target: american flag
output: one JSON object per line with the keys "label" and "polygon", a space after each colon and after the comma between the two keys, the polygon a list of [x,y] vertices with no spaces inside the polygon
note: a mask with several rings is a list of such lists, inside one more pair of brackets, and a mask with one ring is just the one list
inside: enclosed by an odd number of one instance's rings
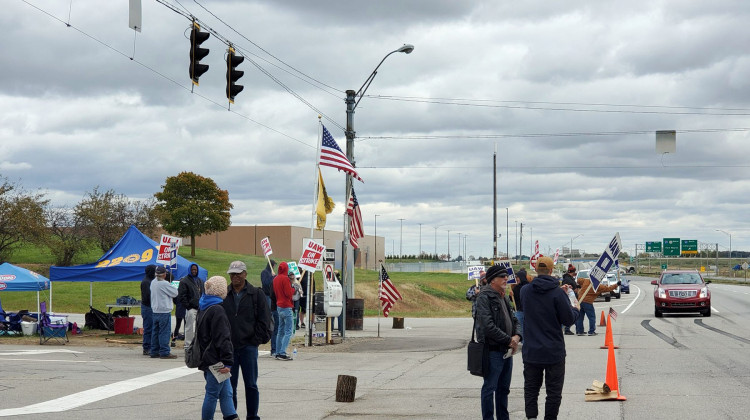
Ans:
{"label": "american flag", "polygon": [[616,320],[618,314],[611,306],[609,309],[609,316],[614,320]]}
{"label": "american flag", "polygon": [[346,156],[339,147],[336,142],[326,128],[323,126],[322,144],[321,146],[320,165],[332,167],[350,174],[359,181],[364,182],[358,174]]}
{"label": "american flag", "polygon": [[402,297],[391,281],[384,267],[381,264],[381,271],[380,296],[382,310],[385,317],[388,317],[390,310],[397,300],[401,300]]}
{"label": "american flag", "polygon": [[355,249],[358,248],[358,239],[364,237],[362,218],[359,205],[353,187],[351,193],[347,206],[347,212],[350,217],[350,243]]}

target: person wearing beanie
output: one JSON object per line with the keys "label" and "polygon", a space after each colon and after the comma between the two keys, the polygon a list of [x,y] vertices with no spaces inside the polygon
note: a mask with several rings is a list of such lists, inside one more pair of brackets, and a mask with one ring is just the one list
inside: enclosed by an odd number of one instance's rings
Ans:
{"label": "person wearing beanie", "polygon": [[219,363],[223,365],[218,372],[225,374],[231,372],[234,356],[234,352],[231,337],[231,327],[226,314],[221,305],[228,292],[226,279],[221,276],[213,276],[207,280],[203,286],[205,291],[198,300],[199,311],[196,320],[197,329],[194,339],[197,339],[202,350],[201,361],[198,368],[203,371],[205,382],[205,394],[202,409],[202,420],[213,419],[218,399],[223,419],[239,419],[234,405],[231,381],[227,380],[219,383],[209,368]]}
{"label": "person wearing beanie", "polygon": [[515,354],[522,339],[519,329],[518,321],[513,314],[510,301],[506,293],[508,274],[507,270],[499,265],[494,265],[486,271],[486,284],[476,298],[476,312],[477,340],[485,344],[489,351],[489,365],[484,377],[484,381],[481,391],[481,405],[482,419],[493,419],[496,411],[498,419],[509,419],[508,400],[512,375],[513,357],[504,357],[510,348]]}
{"label": "person wearing beanie", "polygon": [[150,355],[151,345],[151,338],[153,323],[151,305],[151,297],[150,286],[155,276],[156,265],[151,264],[145,267],[145,275],[141,282],[140,288],[141,290],[141,313],[143,324],[143,335],[142,341],[143,355],[146,356]]}
{"label": "person wearing beanie", "polygon": [[247,268],[245,263],[241,261],[232,261],[226,273],[230,275],[231,284],[227,288],[227,293],[221,304],[229,320],[233,350],[233,358],[230,381],[232,389],[232,399],[236,410],[237,406],[238,382],[241,369],[244,384],[247,419],[258,419],[259,391],[257,383],[258,377],[258,345],[267,343],[270,339],[271,331],[271,318],[266,299],[262,289],[255,287],[247,281]]}
{"label": "person wearing beanie", "polygon": [[[568,264],[567,272],[563,275],[562,279],[561,284],[570,286],[574,290],[579,288],[579,287],[576,281],[576,268],[572,264]],[[574,335],[569,326],[564,326],[564,335]]]}
{"label": "person wearing beanie", "polygon": [[293,333],[293,301],[294,289],[291,284],[291,280],[288,275],[288,266],[286,262],[280,262],[278,269],[278,273],[273,282],[273,287],[276,298],[276,302],[279,322],[276,347],[276,359],[288,361],[293,359],[285,352]]}
{"label": "person wearing beanie", "polygon": [[524,344],[522,349],[524,384],[525,414],[528,419],[536,419],[539,413],[538,404],[539,392],[544,381],[546,392],[545,419],[557,419],[561,402],[564,381],[566,352],[564,335],[560,326],[571,326],[578,316],[579,310],[573,289],[566,285],[560,286],[558,278],[552,277],[554,263],[550,257],[542,256],[537,260],[536,270],[537,275],[532,282],[521,290],[520,300],[524,309]]}
{"label": "person wearing beanie", "polygon": [[171,359],[177,358],[177,356],[170,353],[171,321],[171,313],[173,309],[173,299],[177,296],[178,292],[166,278],[167,272],[164,266],[157,266],[155,272],[156,278],[150,283],[151,304],[153,324],[150,355],[152,358]]}

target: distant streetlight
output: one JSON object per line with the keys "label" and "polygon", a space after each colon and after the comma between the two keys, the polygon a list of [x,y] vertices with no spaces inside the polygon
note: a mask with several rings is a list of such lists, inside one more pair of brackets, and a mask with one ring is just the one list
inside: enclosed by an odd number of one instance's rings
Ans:
{"label": "distant streetlight", "polygon": [[447,257],[450,262],[450,231],[449,229],[447,230],[448,236],[448,253]]}
{"label": "distant streetlight", "polygon": [[401,223],[400,228],[400,248],[399,259],[402,259],[403,257],[402,251],[403,235],[402,236],[403,230],[403,220],[406,220],[402,218],[398,219]]}
{"label": "distant streetlight", "polygon": [[381,215],[375,214],[374,216],[375,220],[374,224],[375,238],[375,269],[379,271],[379,267],[377,267],[378,263],[377,246],[377,217]]}
{"label": "distant streetlight", "polygon": [[573,240],[579,237],[583,236],[583,234],[579,234],[574,237],[571,238],[570,243],[570,249],[569,251],[570,255],[571,260],[573,256]]}
{"label": "distant streetlight", "polygon": [[461,256],[461,233],[459,232],[457,233],[458,239],[458,253],[457,258]]}
{"label": "distant streetlight", "polygon": [[509,208],[506,208],[506,258],[510,259],[509,256]]}
{"label": "distant streetlight", "polygon": [[416,258],[421,258],[422,250],[422,244],[421,242],[422,238],[421,231],[421,227],[423,223],[418,223],[419,227],[419,248],[418,257]]}
{"label": "distant streetlight", "polygon": [[514,220],[515,226],[515,236],[514,240],[515,244],[515,256],[517,259],[518,255],[518,221],[516,220]]}
{"label": "distant streetlight", "polygon": [[437,245],[437,231],[440,226],[435,226],[434,229],[435,229],[434,242],[434,249],[435,259],[438,260]]}
{"label": "distant streetlight", "polygon": [[715,230],[723,233],[729,236],[729,266],[730,274],[732,271],[732,260],[731,262],[732,254],[732,235],[728,232],[727,232],[723,230],[717,229]]}

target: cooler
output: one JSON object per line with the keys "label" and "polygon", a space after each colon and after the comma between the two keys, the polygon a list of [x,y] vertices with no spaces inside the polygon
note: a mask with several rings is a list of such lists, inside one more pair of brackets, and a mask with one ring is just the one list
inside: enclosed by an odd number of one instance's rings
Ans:
{"label": "cooler", "polygon": [[124,335],[132,335],[134,330],[134,323],[135,317],[114,317],[114,333]]}
{"label": "cooler", "polygon": [[21,324],[22,332],[24,336],[28,336],[35,335],[37,331],[37,324],[36,322],[32,322],[22,321]]}

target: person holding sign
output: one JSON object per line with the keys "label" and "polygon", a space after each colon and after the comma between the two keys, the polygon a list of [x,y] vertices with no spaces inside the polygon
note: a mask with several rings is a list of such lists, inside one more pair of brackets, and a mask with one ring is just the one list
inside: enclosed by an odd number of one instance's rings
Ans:
{"label": "person holding sign", "polygon": [[590,278],[577,278],[577,283],[579,287],[578,299],[580,300],[581,311],[576,322],[576,333],[579,337],[588,335],[584,332],[584,316],[588,317],[589,323],[589,327],[588,336],[596,336],[596,315],[593,303],[598,296],[616,289],[622,283],[619,281],[615,284],[608,286],[601,284],[594,291]]}
{"label": "person holding sign", "polygon": [[278,273],[273,282],[273,287],[276,298],[276,302],[279,321],[276,348],[276,359],[288,361],[293,359],[286,354],[286,349],[291,339],[293,331],[293,301],[294,289],[291,284],[291,280],[288,274],[288,264],[285,262],[280,262],[278,269]]}

